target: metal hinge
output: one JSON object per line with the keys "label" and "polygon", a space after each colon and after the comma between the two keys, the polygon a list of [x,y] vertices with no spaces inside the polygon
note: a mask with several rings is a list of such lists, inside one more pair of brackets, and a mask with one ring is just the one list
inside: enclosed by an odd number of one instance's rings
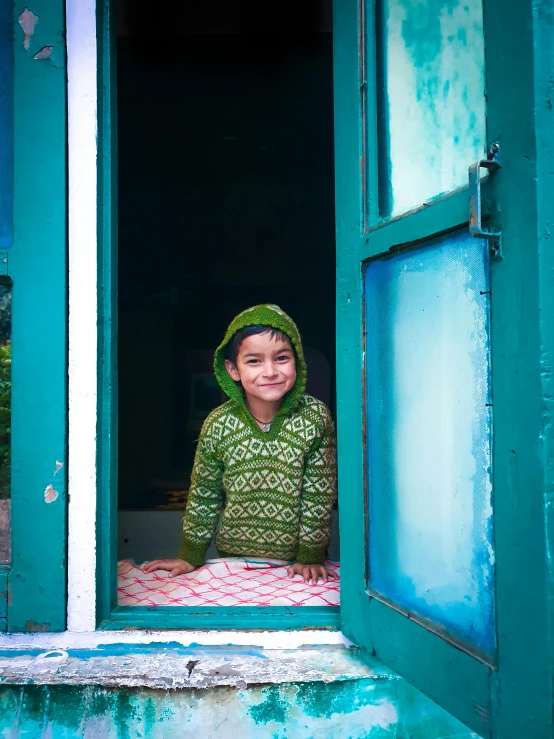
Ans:
{"label": "metal hinge", "polygon": [[502,233],[499,231],[485,231],[482,226],[481,181],[481,168],[485,169],[491,174],[496,171],[501,167],[499,160],[499,144],[495,143],[488,149],[487,158],[476,162],[469,167],[469,183],[470,203],[469,230],[472,235],[478,238],[488,239],[491,256],[496,259],[502,258]]}

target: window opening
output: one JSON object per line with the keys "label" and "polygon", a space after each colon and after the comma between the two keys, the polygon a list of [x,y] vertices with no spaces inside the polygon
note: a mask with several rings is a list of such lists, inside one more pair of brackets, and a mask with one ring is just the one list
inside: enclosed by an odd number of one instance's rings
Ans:
{"label": "window opening", "polygon": [[[334,417],[335,329],[335,273],[331,3],[310,1],[301,11],[295,3],[282,3],[277,13],[247,2],[240,11],[221,2],[207,9],[174,3],[158,16],[147,3],[119,4],[117,55],[118,123],[118,317],[119,467],[118,478],[119,540],[119,604],[129,605],[268,605],[267,597],[243,598],[238,590],[224,587],[222,596],[207,602],[200,587],[193,596],[155,585],[135,568],[140,562],[177,556],[197,439],[206,416],[225,399],[212,371],[213,354],[232,318],[245,308],[262,303],[277,304],[293,318],[301,332],[308,372],[307,392],[326,403]],[[336,605],[338,588],[330,598],[289,600],[279,591],[275,605]],[[329,557],[339,562],[338,511],[333,511]],[[258,592],[283,585],[272,570],[264,574]],[[213,540],[206,557],[218,556]],[[221,571],[215,565],[209,576],[217,579]]]}

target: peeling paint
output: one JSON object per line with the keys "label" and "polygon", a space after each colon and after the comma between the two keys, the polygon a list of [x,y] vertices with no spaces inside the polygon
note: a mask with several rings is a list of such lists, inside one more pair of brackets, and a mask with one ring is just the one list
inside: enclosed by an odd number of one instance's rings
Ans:
{"label": "peeling paint", "polygon": [[28,620],[25,624],[25,631],[32,632],[47,632],[51,631],[51,627],[50,623],[44,623],[36,622],[33,620]]}
{"label": "peeling paint", "polygon": [[339,648],[312,650],[265,650],[264,654],[238,648],[207,648],[200,650],[169,645],[142,649],[137,645],[129,651],[96,649],[0,649],[0,666],[3,682],[25,685],[31,680],[36,684],[67,685],[95,685],[109,687],[168,689],[213,688],[223,686],[245,689],[252,684],[269,685],[283,683],[350,681],[361,678],[381,682],[395,682],[400,678],[375,660],[361,659],[359,653]]}
{"label": "peeling paint", "polygon": [[25,50],[28,50],[30,46],[30,38],[34,35],[35,29],[39,19],[40,18],[27,8],[26,7],[19,17],[19,23],[24,33],[23,46]]}
{"label": "peeling paint", "polygon": [[186,665],[186,670],[187,668],[189,679],[190,677],[192,672],[196,666],[199,662],[199,660],[190,660]]}
{"label": "peeling paint", "polygon": [[403,739],[407,738],[444,739],[448,736],[458,739],[478,739],[475,735],[410,686],[402,699],[406,709],[399,712],[399,699],[394,685],[375,684],[364,679],[351,683],[337,683],[329,706],[329,686],[314,686],[313,694],[303,693],[297,683],[278,686],[253,686],[247,690],[221,688],[208,691],[190,690],[170,692],[163,690],[107,689],[96,686],[77,688],[66,686],[0,686],[0,726],[12,727],[12,736],[47,737],[51,739],[72,739],[85,736],[94,739],[126,739],[132,737],[147,739],[171,739],[178,737],[261,739],[336,739],[340,736],[352,739]]}
{"label": "peeling paint", "polygon": [[45,489],[44,494],[44,501],[48,504],[53,502],[57,500],[59,494],[57,490],[53,488],[52,484],[48,484]]}
{"label": "peeling paint", "polygon": [[68,653],[63,651],[48,651],[50,652],[43,653],[37,656],[33,661],[33,672],[38,675],[50,672],[67,662],[69,658]]}
{"label": "peeling paint", "polygon": [[275,685],[267,688],[262,688],[262,693],[265,697],[264,701],[254,706],[250,707],[249,712],[256,724],[266,724],[270,722],[280,723],[284,724],[286,722],[291,706],[290,702],[286,696],[281,696],[279,686]]}
{"label": "peeling paint", "polygon": [[36,60],[50,59],[52,55],[53,46],[43,46],[33,57],[33,59]]}
{"label": "peeling paint", "polygon": [[55,470],[52,476],[55,477],[58,473],[63,468],[64,464],[58,460],[56,458],[55,466]]}

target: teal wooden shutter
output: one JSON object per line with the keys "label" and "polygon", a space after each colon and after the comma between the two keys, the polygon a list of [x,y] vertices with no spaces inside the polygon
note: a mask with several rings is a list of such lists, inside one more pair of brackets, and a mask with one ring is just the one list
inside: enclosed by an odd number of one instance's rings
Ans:
{"label": "teal wooden shutter", "polygon": [[[547,555],[551,533],[545,526],[552,453],[548,384],[550,375],[540,368],[552,347],[552,314],[545,318],[553,288],[547,277],[551,257],[544,245],[545,200],[542,229],[538,216],[544,184],[536,180],[540,164],[546,174],[552,143],[542,150],[536,145],[552,124],[548,96],[537,88],[537,76],[548,68],[544,23],[552,30],[552,14],[529,3],[506,5],[498,0],[424,3],[399,0],[345,0],[334,5],[337,220],[337,333],[339,468],[341,539],[341,615],[345,633],[485,738],[552,735],[552,649],[548,600],[551,569]],[[469,166],[480,159],[501,163],[482,184],[483,231],[501,231],[502,241],[470,236],[467,175]]]}
{"label": "teal wooden shutter", "polygon": [[[40,17],[34,33],[28,40],[28,49],[23,46],[24,33],[19,21],[24,6],[15,6],[13,21],[14,57],[14,237],[8,260],[8,273],[13,281],[12,320],[12,560],[9,574],[8,631],[63,631],[66,621],[66,574],[67,528],[66,470],[67,463],[67,298],[66,83],[64,36],[64,3],[60,0],[41,0],[24,11]],[[52,59],[32,58],[44,47],[53,44]]]}

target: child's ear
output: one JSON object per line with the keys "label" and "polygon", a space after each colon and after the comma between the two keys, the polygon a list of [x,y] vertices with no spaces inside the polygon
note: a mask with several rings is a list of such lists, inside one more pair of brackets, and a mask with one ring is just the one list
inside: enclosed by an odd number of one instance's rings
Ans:
{"label": "child's ear", "polygon": [[240,382],[240,375],[235,364],[227,359],[225,362],[225,367],[227,372],[233,381]]}

